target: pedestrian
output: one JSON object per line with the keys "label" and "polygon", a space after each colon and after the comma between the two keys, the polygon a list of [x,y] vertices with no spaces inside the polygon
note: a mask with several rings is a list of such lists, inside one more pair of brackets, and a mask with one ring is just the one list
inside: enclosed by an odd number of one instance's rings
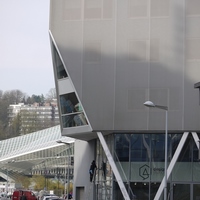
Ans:
{"label": "pedestrian", "polygon": [[90,176],[90,182],[92,182],[94,174],[95,174],[95,171],[97,168],[95,160],[93,160],[90,166],[89,172]]}
{"label": "pedestrian", "polygon": [[106,178],[106,162],[102,161],[102,171],[103,173],[102,174],[105,180]]}

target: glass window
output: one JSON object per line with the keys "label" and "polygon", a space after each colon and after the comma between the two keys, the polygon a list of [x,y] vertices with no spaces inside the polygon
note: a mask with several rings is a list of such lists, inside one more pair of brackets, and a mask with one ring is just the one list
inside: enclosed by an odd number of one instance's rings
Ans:
{"label": "glass window", "polygon": [[120,161],[129,161],[129,141],[127,137],[124,136],[127,134],[117,134],[115,138],[115,143],[116,153],[119,160]]}
{"label": "glass window", "polygon": [[[165,158],[165,134],[152,134],[151,137],[152,157],[152,161],[160,162],[164,162]],[[168,149],[169,151],[169,146]]]}
{"label": "glass window", "polygon": [[138,161],[136,162],[143,161],[147,161],[149,160],[150,152],[149,135],[147,134],[132,134],[131,137],[131,161]]}
{"label": "glass window", "polygon": [[76,112],[77,106],[78,105],[79,105],[78,99],[77,98],[74,92],[72,93],[67,94],[63,95],[60,95],[60,99],[61,113],[64,114]]}
{"label": "glass window", "polygon": [[174,184],[173,187],[173,199],[177,200],[176,199],[186,200],[190,199],[190,185],[188,184]]}
{"label": "glass window", "polygon": [[[184,145],[177,161],[180,162],[191,162],[192,160],[192,153],[191,149],[192,150],[191,146],[193,139],[191,135],[189,135]],[[180,140],[179,141],[180,143]]]}
{"label": "glass window", "polygon": [[193,189],[193,199],[200,199],[200,185],[198,184],[194,184]]}
{"label": "glass window", "polygon": [[78,126],[86,125],[88,124],[85,117],[83,113],[79,113],[81,114],[74,114],[66,115],[62,116],[62,120],[63,126],[64,128]]}
{"label": "glass window", "polygon": [[129,161],[129,147],[131,150],[131,161],[147,161],[149,160],[150,152],[149,135],[147,134],[116,134],[115,141],[116,153],[118,157],[119,161]]}
{"label": "glass window", "polygon": [[68,77],[68,76],[65,69],[63,64],[57,51],[53,43],[53,50],[54,54],[53,55],[53,59],[55,67],[57,74],[56,72],[57,76],[57,79],[60,79]]}
{"label": "glass window", "polygon": [[75,93],[74,92],[72,93],[67,94],[63,95],[60,95],[60,102],[62,119],[62,123],[64,128],[78,126],[87,125],[88,123],[84,114],[83,111],[82,107],[78,101],[78,100]]}

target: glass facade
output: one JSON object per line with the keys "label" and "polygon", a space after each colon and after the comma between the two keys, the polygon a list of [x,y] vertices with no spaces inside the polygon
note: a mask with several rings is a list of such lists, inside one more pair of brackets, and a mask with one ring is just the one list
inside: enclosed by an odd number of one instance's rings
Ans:
{"label": "glass facade", "polygon": [[[110,164],[109,163],[101,145],[99,141],[97,139],[96,150],[96,162],[98,170],[96,171],[95,184],[96,197],[98,197],[95,199],[101,200],[112,199],[113,193],[113,175]],[[110,135],[106,137],[108,147],[112,153],[113,145],[113,135]]]}
{"label": "glass facade", "polygon": [[62,118],[63,126],[64,128],[69,127],[77,126],[86,125],[88,124],[84,114],[83,115],[83,110],[74,92],[72,93],[67,94],[63,95],[60,95],[60,101]]}
{"label": "glass facade", "polygon": [[[107,143],[111,150],[117,166],[130,197],[139,200],[149,200],[154,199],[164,175],[165,134],[112,134],[114,135],[105,137]],[[200,198],[200,179],[199,175],[200,169],[199,158],[199,152],[195,142],[193,136],[189,134],[181,151],[168,180],[167,196],[173,200],[185,199],[186,200],[191,199],[196,199]],[[168,166],[171,161],[183,134],[168,134]],[[120,191],[118,184],[113,176],[111,171],[106,170],[106,180],[114,180],[109,182],[109,186],[112,186],[113,190],[108,191],[113,194],[113,199],[118,200],[124,199]],[[106,158],[98,142],[97,149],[98,165]],[[97,174],[97,180],[100,181],[100,174]],[[96,192],[102,192],[101,190]]]}

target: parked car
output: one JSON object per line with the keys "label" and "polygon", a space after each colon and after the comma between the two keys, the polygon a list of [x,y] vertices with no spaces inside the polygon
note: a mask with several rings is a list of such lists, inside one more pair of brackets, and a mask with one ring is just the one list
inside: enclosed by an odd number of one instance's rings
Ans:
{"label": "parked car", "polygon": [[53,194],[48,194],[50,195],[46,195],[41,198],[41,200],[45,200],[58,199],[59,197]]}
{"label": "parked car", "polygon": [[13,200],[37,200],[37,197],[36,196],[32,191],[28,190],[16,190],[13,192],[12,199]]}

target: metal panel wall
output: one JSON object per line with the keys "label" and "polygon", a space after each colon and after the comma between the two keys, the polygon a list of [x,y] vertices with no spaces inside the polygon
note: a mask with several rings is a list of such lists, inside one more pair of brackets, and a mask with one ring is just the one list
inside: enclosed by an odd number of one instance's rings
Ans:
{"label": "metal panel wall", "polygon": [[69,73],[93,129],[102,131],[109,130],[133,130],[137,131],[152,130],[163,130],[165,121],[165,113],[160,110],[144,108],[143,104],[146,100],[150,100],[157,104],[169,106],[169,130],[181,131],[182,130],[200,130],[200,125],[199,121],[200,115],[200,109],[198,103],[198,91],[194,89],[194,83],[199,82],[200,76],[200,29],[198,25],[200,21],[200,12],[198,1],[192,0],[181,1],[155,0],[148,1],[126,0],[122,1],[118,0],[109,1],[103,0],[91,1],[87,0],[83,1],[78,0],[74,1],[59,0],[55,1],[51,0],[50,29],[55,39]]}

